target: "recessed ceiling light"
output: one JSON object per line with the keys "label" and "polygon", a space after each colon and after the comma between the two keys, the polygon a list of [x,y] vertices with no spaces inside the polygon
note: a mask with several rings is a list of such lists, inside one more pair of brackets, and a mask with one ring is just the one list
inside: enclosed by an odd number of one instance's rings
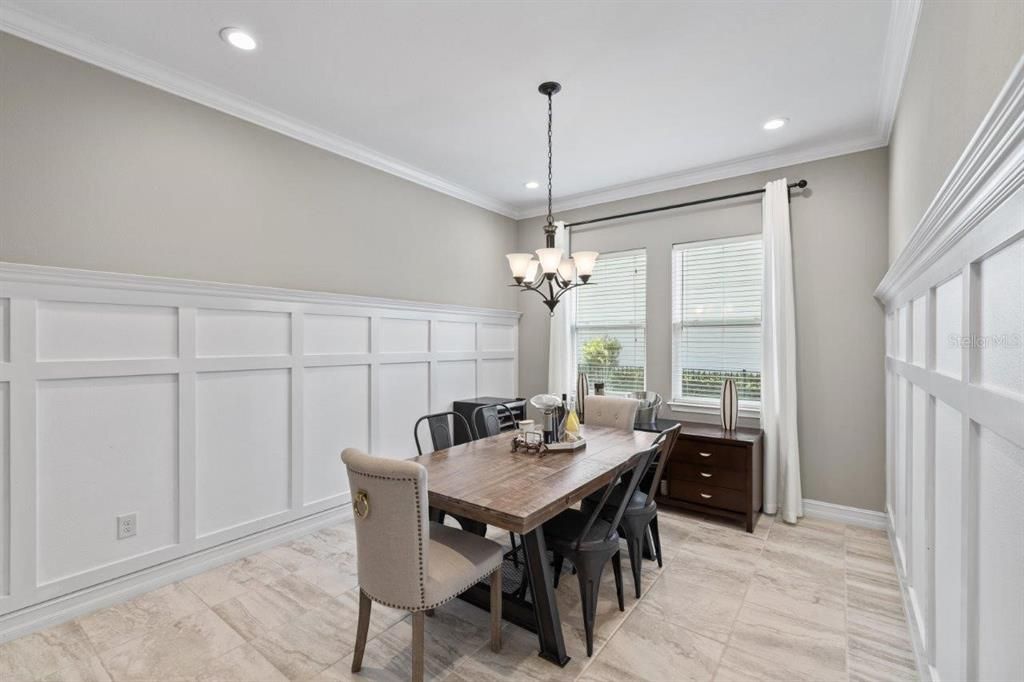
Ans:
{"label": "recessed ceiling light", "polygon": [[246,51],[250,51],[255,49],[257,45],[256,41],[251,35],[240,29],[232,27],[227,27],[220,30],[220,35],[223,40],[236,48]]}
{"label": "recessed ceiling light", "polygon": [[536,189],[539,187],[539,183],[536,181],[529,181],[524,184],[525,188],[530,189]]}
{"label": "recessed ceiling light", "polygon": [[786,125],[789,119],[787,118],[774,118],[769,120],[763,124],[763,130],[774,130],[779,129]]}

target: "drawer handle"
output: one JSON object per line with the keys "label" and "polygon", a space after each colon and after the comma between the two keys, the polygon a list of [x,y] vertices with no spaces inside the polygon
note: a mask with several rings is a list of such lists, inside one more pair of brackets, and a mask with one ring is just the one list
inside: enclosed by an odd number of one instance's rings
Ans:
{"label": "drawer handle", "polygon": [[700,472],[700,475],[705,478],[711,478],[713,474],[705,472]]}
{"label": "drawer handle", "polygon": [[701,452],[699,452],[699,455],[702,457],[706,458],[711,457],[711,453]]}
{"label": "drawer handle", "polygon": [[712,497],[712,495],[710,494],[700,493],[701,498],[706,499],[711,499]]}

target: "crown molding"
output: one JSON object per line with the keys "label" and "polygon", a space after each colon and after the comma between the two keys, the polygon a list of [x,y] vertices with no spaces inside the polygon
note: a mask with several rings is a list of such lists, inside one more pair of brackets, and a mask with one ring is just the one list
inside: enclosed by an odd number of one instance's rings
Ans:
{"label": "crown molding", "polygon": [[906,245],[893,262],[874,293],[876,298],[887,304],[895,300],[901,291],[958,244],[972,230],[1024,186],[1024,58],[1022,56],[982,122],[912,233]]}
{"label": "crown molding", "polygon": [[876,125],[878,136],[888,144],[911,54],[921,9],[921,0],[894,0],[891,4],[890,15],[882,66],[882,81],[879,94]]}
{"label": "crown molding", "polygon": [[510,218],[515,218],[516,211],[511,205],[439,177],[350,140],[181,73],[38,17],[32,14],[0,3],[0,30],[142,83],[170,93],[406,180]]}
{"label": "crown molding", "polygon": [[[885,141],[873,133],[838,142],[833,142],[783,151],[772,151],[722,163],[708,165],[683,172],[665,175],[641,181],[614,186],[597,191],[581,193],[565,197],[554,202],[553,209],[557,212],[567,211],[711,182],[877,148],[887,145]],[[546,215],[546,205],[539,204],[517,215],[518,220]]]}
{"label": "crown molding", "polygon": [[214,296],[225,298],[255,299],[291,303],[306,303],[378,310],[396,310],[406,312],[440,313],[512,321],[519,319],[521,315],[519,311],[346,294],[262,286],[99,271],[0,261],[0,282],[100,288],[106,289],[120,288],[153,293]]}

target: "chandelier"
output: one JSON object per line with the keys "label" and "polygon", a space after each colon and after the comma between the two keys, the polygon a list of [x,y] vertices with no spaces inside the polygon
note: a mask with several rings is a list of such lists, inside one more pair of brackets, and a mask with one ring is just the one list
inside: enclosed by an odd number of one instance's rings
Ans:
{"label": "chandelier", "polygon": [[572,253],[571,257],[563,258],[562,248],[555,248],[555,236],[557,227],[562,224],[552,220],[552,97],[562,89],[558,82],[544,82],[537,89],[548,99],[548,117],[547,128],[548,150],[547,218],[544,228],[546,248],[536,250],[536,259],[532,253],[516,253],[506,254],[515,284],[511,285],[540,295],[552,316],[561,297],[570,290],[589,283],[599,252],[581,251]]}

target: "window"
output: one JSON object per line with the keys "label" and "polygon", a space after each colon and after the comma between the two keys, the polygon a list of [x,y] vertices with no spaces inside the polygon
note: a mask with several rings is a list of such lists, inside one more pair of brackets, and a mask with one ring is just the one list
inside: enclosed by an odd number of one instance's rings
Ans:
{"label": "window", "polygon": [[606,393],[624,393],[645,390],[646,328],[646,254],[644,249],[623,252],[602,254],[596,264],[590,284],[577,289],[577,306],[574,330],[577,368],[587,373],[592,393],[595,382],[604,382]]}
{"label": "window", "polygon": [[685,403],[717,402],[725,378],[734,378],[740,404],[753,409],[759,408],[761,391],[761,314],[763,262],[761,236],[753,236],[680,244],[673,247],[673,401]]}

